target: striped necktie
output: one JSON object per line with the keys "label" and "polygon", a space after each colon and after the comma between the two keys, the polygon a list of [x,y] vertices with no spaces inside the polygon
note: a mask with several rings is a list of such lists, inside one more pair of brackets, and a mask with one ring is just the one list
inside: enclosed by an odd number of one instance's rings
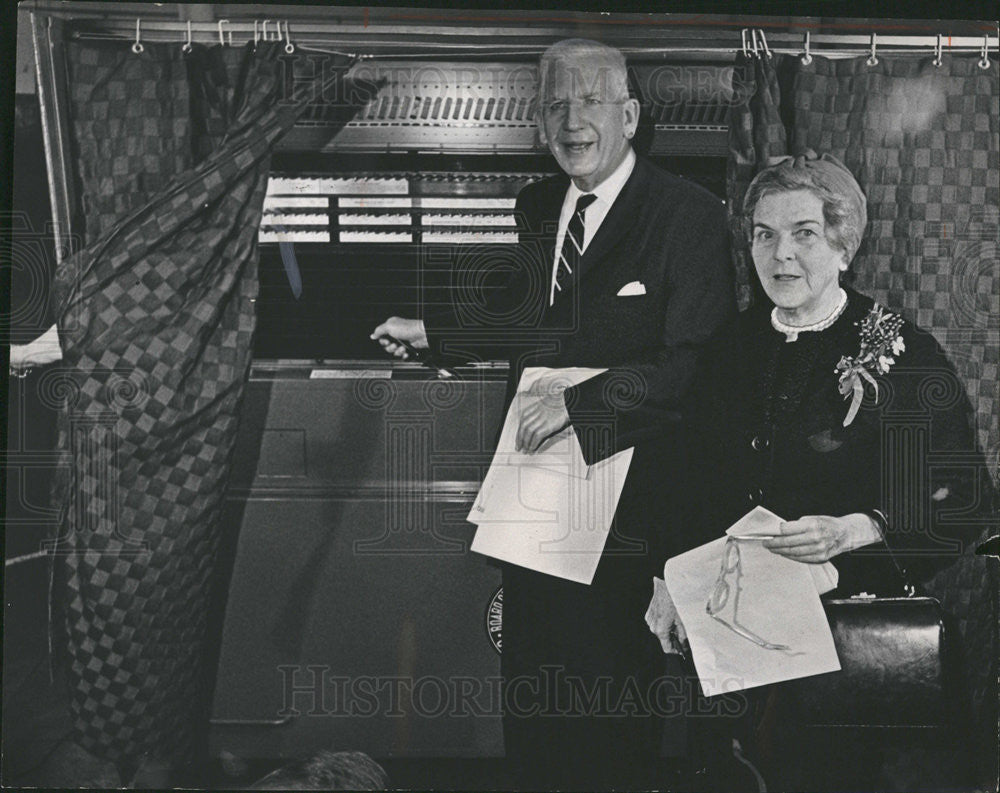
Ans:
{"label": "striped necktie", "polygon": [[567,227],[556,270],[555,283],[555,294],[562,292],[571,284],[583,253],[584,231],[584,211],[598,198],[593,194],[583,194],[578,198],[574,213]]}

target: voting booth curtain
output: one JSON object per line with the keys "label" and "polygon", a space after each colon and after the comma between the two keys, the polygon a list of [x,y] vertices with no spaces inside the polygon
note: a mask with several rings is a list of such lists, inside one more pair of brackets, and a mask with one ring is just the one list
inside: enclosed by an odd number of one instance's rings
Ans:
{"label": "voting booth curtain", "polygon": [[[777,55],[756,57],[739,54],[734,67],[727,183],[741,309],[762,296],[739,218],[746,186],[771,157],[811,150],[840,158],[856,177],[868,199],[868,224],[862,245],[852,265],[853,286],[936,336],[957,370],[974,409],[979,446],[986,454],[990,475],[997,479],[1000,454],[997,381],[1000,356],[1000,273],[997,248],[1000,229],[1000,156],[998,149],[998,63],[993,59],[984,69],[977,56],[946,56],[936,65],[933,56],[882,55],[873,63],[866,57],[839,59]],[[996,566],[970,552],[928,583],[928,589],[956,619],[962,637],[963,665],[972,682],[972,699],[977,709],[996,699]],[[990,504],[978,504],[970,512],[988,516]],[[988,517],[983,518],[983,539],[990,532]],[[989,492],[984,471],[982,493]]]}
{"label": "voting booth curtain", "polygon": [[65,654],[76,740],[93,753],[126,765],[147,753],[172,761],[188,754],[194,741],[192,726],[207,718],[202,660],[222,506],[243,390],[249,371],[257,289],[257,238],[273,145],[290,128],[308,100],[341,79],[349,63],[344,58],[310,81],[288,79],[289,61],[275,42],[240,48],[147,43],[136,53],[129,42],[66,42],[69,161],[81,200],[81,249],[59,265],[55,285],[63,360],[44,386],[60,404],[59,449],[62,456],[56,491],[60,534],[54,542],[54,635]]}

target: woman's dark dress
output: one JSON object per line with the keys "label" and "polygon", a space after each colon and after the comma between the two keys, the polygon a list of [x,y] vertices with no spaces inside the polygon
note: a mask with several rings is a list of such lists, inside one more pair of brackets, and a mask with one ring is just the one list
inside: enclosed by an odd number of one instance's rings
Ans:
{"label": "woman's dark dress", "polygon": [[716,536],[758,503],[787,521],[810,515],[837,516],[879,510],[887,520],[885,541],[832,558],[841,578],[833,597],[860,593],[902,595],[903,579],[917,585],[937,569],[950,563],[981,530],[968,516],[982,513],[988,478],[975,447],[970,408],[962,383],[932,336],[904,321],[901,332],[906,346],[886,375],[874,374],[879,394],[867,384],[863,404],[849,427],[842,426],[850,404],[838,391],[840,357],[860,354],[859,324],[873,307],[871,299],[849,290],[847,307],[832,326],[822,331],[801,333],[793,343],[771,326],[769,305],[745,312],[710,357],[696,409],[695,440],[700,467],[697,478],[704,490],[701,516],[709,535]]}

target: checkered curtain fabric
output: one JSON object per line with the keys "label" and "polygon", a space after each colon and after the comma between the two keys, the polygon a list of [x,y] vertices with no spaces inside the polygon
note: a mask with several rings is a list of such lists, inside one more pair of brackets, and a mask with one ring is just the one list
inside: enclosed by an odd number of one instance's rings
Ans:
{"label": "checkered curtain fabric", "polygon": [[[63,399],[58,446],[64,457],[57,489],[61,521],[54,566],[77,740],[96,755],[127,765],[147,753],[173,760],[187,757],[206,711],[202,658],[222,506],[244,384],[249,370],[257,288],[257,239],[272,147],[291,126],[315,87],[300,79],[289,96],[278,45],[266,42],[256,48],[198,47],[185,56],[177,45],[146,44],[141,55],[122,43],[67,43],[71,135],[83,208],[83,249],[61,264],[55,282],[63,363],[49,388]],[[338,61],[325,79],[341,78],[349,63]]]}
{"label": "checkered curtain fabric", "polygon": [[1000,355],[1000,272],[997,244],[1000,239],[1000,124],[997,61],[981,69],[978,56],[945,57],[940,67],[933,66],[933,57],[884,56],[873,67],[863,58],[840,60],[816,58],[807,66],[798,62],[793,102],[795,123],[792,150],[810,148],[839,157],[858,179],[869,201],[869,222],[862,247],[852,266],[855,287],[934,334],[963,379],[976,414],[979,445],[986,451],[994,477],[1000,462],[1000,429],[997,409]]}
{"label": "checkered curtain fabric", "polygon": [[[864,241],[852,267],[857,288],[933,334],[940,342],[966,388],[975,414],[978,444],[984,450],[993,480],[1000,474],[1000,434],[998,430],[998,362],[1000,358],[1000,163],[997,60],[983,70],[977,56],[946,56],[938,67],[931,57],[882,56],[874,66],[864,58],[837,60],[818,58],[797,68],[794,96],[794,147],[809,147],[838,156],[855,175],[869,199],[869,221]],[[984,722],[995,724],[997,661],[998,569],[986,559],[968,555],[938,574],[926,587],[956,619],[962,639],[962,665],[970,678],[972,706]],[[983,540],[997,526],[984,527]]]}
{"label": "checkered curtain fabric", "polygon": [[[1000,447],[998,432],[998,360],[1000,356],[1000,265],[997,248],[1000,237],[1000,163],[997,62],[982,70],[976,56],[945,57],[940,67],[929,57],[883,57],[873,66],[864,58],[841,60],[815,58],[809,66],[799,63],[795,81],[793,150],[807,147],[837,155],[857,177],[869,200],[869,222],[862,247],[852,266],[856,287],[935,335],[956,368],[974,408],[979,446],[985,451],[991,474],[997,478]],[[996,699],[997,570],[988,560],[968,555],[937,575],[926,587],[956,619],[963,639],[963,665],[972,678],[972,703],[977,712],[987,712]],[[985,526],[982,539],[992,530]]]}
{"label": "checkered curtain fabric", "polygon": [[737,53],[732,76],[733,97],[728,118],[729,156],[727,160],[726,191],[733,245],[732,250],[739,308],[743,310],[762,295],[750,255],[747,231],[742,222],[743,198],[752,179],[766,164],[769,157],[777,157],[787,154],[785,125],[781,116],[781,91],[773,61]]}
{"label": "checkered curtain fabric", "polygon": [[[866,58],[830,59],[814,56],[808,65],[795,56],[779,55],[757,59],[738,55],[734,70],[727,186],[743,305],[753,296],[753,269],[738,216],[746,186],[768,157],[810,149],[839,157],[856,177],[867,195],[869,222],[862,245],[851,267],[855,287],[935,335],[957,369],[975,412],[977,437],[995,481],[1000,475],[1000,433],[998,429],[998,360],[1000,356],[1000,263],[1000,170],[997,60],[981,69],[978,56],[945,56],[940,66],[933,65],[933,56],[883,56],[872,66]],[[938,575],[927,587],[956,619],[962,636],[963,664],[972,681],[974,707],[987,714],[996,698],[996,648],[997,578],[995,566],[969,553]],[[984,525],[983,538],[996,526]]]}

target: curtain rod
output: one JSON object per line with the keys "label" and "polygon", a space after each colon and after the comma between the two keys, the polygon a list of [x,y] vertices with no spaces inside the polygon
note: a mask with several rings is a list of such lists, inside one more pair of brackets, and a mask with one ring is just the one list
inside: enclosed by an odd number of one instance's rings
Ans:
{"label": "curtain rod", "polygon": [[[360,54],[361,58],[383,58],[400,57],[418,50],[421,56],[453,56],[462,52],[493,55],[498,57],[519,56],[538,57],[544,48],[530,45],[515,47],[503,44],[493,45],[482,43],[450,43],[438,41],[417,41],[383,40],[371,38],[362,42],[369,47],[384,48],[396,48],[396,53]],[[625,54],[643,55],[706,54],[731,56],[743,50],[741,46],[698,46],[618,47]],[[339,54],[357,54],[359,40],[349,41],[345,39],[292,37],[291,44],[298,49]],[[937,52],[935,43],[900,45],[878,39],[877,52],[885,54],[922,53],[933,54]],[[811,54],[832,57],[851,57],[870,54],[870,45],[853,48],[811,47]],[[129,41],[133,38],[111,32],[106,33],[77,31],[71,35],[78,40]],[[984,44],[954,44],[943,48],[943,54],[983,54]],[[186,45],[188,38],[154,33],[147,36],[144,28],[140,41]],[[772,47],[768,51],[778,54],[806,55],[804,48]],[[218,36],[194,34],[190,43],[218,43]],[[997,39],[991,39],[987,46],[988,54],[997,56]],[[227,46],[241,46],[240,37],[225,36]],[[246,42],[253,41],[252,37],[247,37]]]}
{"label": "curtain rod", "polygon": [[[438,54],[451,56],[462,51],[475,51],[500,56],[537,56],[543,50],[531,47],[505,49],[501,46],[471,43],[446,45],[440,42],[417,42],[383,41],[373,39],[364,41],[370,46],[387,47],[404,47],[409,50],[425,47],[433,49],[419,54],[428,55]],[[732,55],[741,51],[742,47],[725,47],[694,46],[686,47],[619,47],[624,54],[668,55],[675,54],[727,54]],[[936,50],[934,45],[922,46],[892,47],[885,45],[879,39],[878,52],[889,54],[901,54],[909,52],[920,52],[932,55]],[[299,49],[314,51],[325,51],[316,45],[348,46],[344,40],[297,39],[292,42]],[[848,57],[869,54],[870,49],[866,46],[852,49],[812,49],[811,53],[815,55]],[[113,34],[87,33],[74,33],[73,38],[78,40],[131,41],[128,37]],[[982,46],[954,46],[944,49],[944,54],[980,54]],[[142,41],[148,42],[186,44],[185,38],[143,35]],[[770,52],[777,54],[804,55],[803,48],[770,47]],[[192,43],[218,43],[217,37],[194,37]],[[240,46],[244,43],[237,38],[226,42],[227,46]],[[370,57],[398,57],[406,53],[400,52],[393,56],[383,55]],[[996,45],[992,44],[990,55],[996,55]],[[353,41],[356,50],[358,42]]]}
{"label": "curtain rod", "polygon": [[[562,36],[562,32],[546,28],[439,28],[432,32],[411,27],[379,26],[371,37],[365,35],[363,26],[329,23],[297,23],[292,29],[287,21],[267,19],[205,22],[129,19],[123,18],[88,20],[89,26],[75,30],[71,35],[80,40],[123,40],[130,38],[141,48],[141,41],[177,43],[182,45],[217,41],[229,45],[245,40],[284,41],[289,54],[296,48],[335,54],[357,54],[359,43],[370,49],[399,50],[392,52],[360,54],[361,58],[389,58],[409,54],[449,57],[463,52],[500,57],[536,56],[550,43],[547,39]],[[765,34],[758,29],[744,29],[732,46],[716,44],[722,37],[717,32],[705,38],[713,43],[701,43],[696,35],[683,38],[676,45],[632,46],[624,43],[618,47],[626,54],[653,56],[706,54],[731,57],[738,52],[800,54],[807,58],[813,53],[836,58],[881,53],[919,52],[934,53],[939,60],[942,54],[980,54],[984,63],[1000,49],[1000,37],[871,35],[835,34],[806,34],[772,33],[772,41],[778,46],[768,46]],[[503,40],[506,36],[523,41],[527,35],[536,40],[520,44]],[[483,42],[487,38],[502,39],[495,43]]]}

